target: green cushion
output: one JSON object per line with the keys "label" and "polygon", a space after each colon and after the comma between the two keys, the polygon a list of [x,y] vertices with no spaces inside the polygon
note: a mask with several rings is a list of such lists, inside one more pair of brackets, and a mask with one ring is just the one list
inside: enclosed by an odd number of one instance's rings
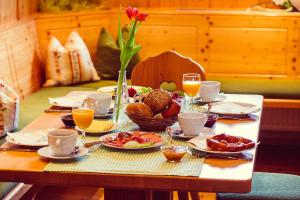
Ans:
{"label": "green cushion", "polygon": [[86,83],[78,85],[81,87],[93,89],[97,90],[98,88],[106,86],[112,86],[117,84],[117,81],[113,80],[101,80],[101,81]]}
{"label": "green cushion", "polygon": [[252,192],[245,194],[218,194],[218,200],[300,200],[300,176],[285,174],[268,173],[256,172],[253,177],[252,186]]}
{"label": "green cushion", "polygon": [[23,100],[20,104],[20,112],[19,125],[19,129],[23,128],[32,121],[40,115],[46,109],[51,106],[48,102],[48,97],[56,97],[63,96],[70,92],[71,91],[87,91],[92,89],[90,88],[84,87],[78,86],[73,86],[55,87],[51,87],[43,88],[39,90]]}
{"label": "green cushion", "polygon": [[275,80],[249,79],[233,79],[217,78],[216,80],[220,81],[221,83],[221,91],[225,93],[233,93],[260,94],[266,96],[264,97],[275,98],[291,98],[293,99],[300,98],[300,80]]}
{"label": "green cushion", "polygon": [[[118,78],[118,72],[120,68],[120,50],[112,36],[109,33],[105,28],[102,28],[98,39],[95,62],[95,67],[100,77],[103,79],[117,80]],[[133,68],[140,60],[139,56],[137,53],[132,59],[128,65],[126,72],[127,72],[127,76],[129,79]],[[126,37],[126,32],[128,32],[128,29],[124,28],[125,29],[122,29],[124,37],[125,39]]]}
{"label": "green cushion", "polygon": [[[115,85],[118,83],[116,81],[106,80],[100,80],[102,81],[86,83],[78,85],[72,86],[49,87],[43,88],[39,90],[31,95],[25,98],[25,100],[21,101],[20,105],[20,109],[19,128],[20,129],[24,128],[24,127],[36,118],[46,109],[51,106],[48,102],[48,97],[56,97],[63,96],[72,91],[94,91],[101,87]],[[130,84],[130,80],[129,79],[128,84]]]}
{"label": "green cushion", "polygon": [[16,185],[16,183],[2,182],[0,182],[0,199],[1,199],[7,195]]}

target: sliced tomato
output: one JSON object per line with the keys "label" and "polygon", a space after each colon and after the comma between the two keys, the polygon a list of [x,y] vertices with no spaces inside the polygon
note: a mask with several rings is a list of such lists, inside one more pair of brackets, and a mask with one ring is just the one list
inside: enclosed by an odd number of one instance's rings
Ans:
{"label": "sliced tomato", "polygon": [[147,138],[150,142],[154,142],[157,143],[162,141],[162,139],[160,135],[156,133],[152,132],[148,132],[150,133],[144,133],[142,137],[145,138]]}

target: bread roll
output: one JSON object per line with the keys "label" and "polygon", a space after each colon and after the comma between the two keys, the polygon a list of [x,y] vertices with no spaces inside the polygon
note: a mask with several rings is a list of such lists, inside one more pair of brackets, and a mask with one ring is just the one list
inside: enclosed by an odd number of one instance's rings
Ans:
{"label": "bread roll", "polygon": [[142,103],[132,103],[127,106],[126,110],[128,114],[132,114],[139,115],[139,116],[152,118],[153,116],[153,112],[151,110],[146,104]]}
{"label": "bread roll", "polygon": [[153,113],[156,114],[160,112],[167,107],[169,103],[170,103],[172,99],[170,95],[166,92],[158,89],[159,90],[154,90],[148,94],[145,98],[144,103],[148,106],[149,106]]}

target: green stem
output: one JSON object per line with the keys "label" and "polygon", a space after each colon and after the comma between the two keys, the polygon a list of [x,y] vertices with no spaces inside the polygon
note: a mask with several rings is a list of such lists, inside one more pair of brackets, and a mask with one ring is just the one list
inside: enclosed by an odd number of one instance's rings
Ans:
{"label": "green stem", "polygon": [[[128,64],[129,64],[131,57],[129,57],[125,56],[127,51],[135,44],[131,44],[134,38],[136,25],[137,25],[137,20],[136,18],[131,29],[130,33],[129,38],[126,43],[121,49],[121,53],[120,58],[121,64],[120,71],[117,88],[117,102],[116,118],[116,122],[118,122],[120,109],[121,99],[123,79],[124,79],[124,72],[126,69]],[[119,34],[122,34],[120,30],[120,23],[119,26]]]}
{"label": "green stem", "polygon": [[123,90],[122,86],[124,77],[124,69],[122,67],[121,65],[121,67],[118,81],[117,90],[117,103],[116,118],[116,122],[118,122],[119,115],[120,109],[121,100],[122,88]]}

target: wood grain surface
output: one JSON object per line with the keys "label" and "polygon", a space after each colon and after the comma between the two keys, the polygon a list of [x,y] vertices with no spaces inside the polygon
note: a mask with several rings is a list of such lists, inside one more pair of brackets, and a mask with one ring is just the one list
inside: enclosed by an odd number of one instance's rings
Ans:
{"label": "wood grain surface", "polygon": [[0,31],[0,78],[13,88],[14,88],[19,95],[20,99],[40,88],[41,86],[44,75],[42,73],[42,69],[40,59],[40,54],[37,40],[35,22],[31,19],[29,19],[20,21],[12,27],[4,31]]}
{"label": "wood grain surface", "polygon": [[131,80],[133,85],[138,85],[150,87],[155,88],[160,88],[160,84],[163,82],[172,82],[176,83],[176,90],[183,90],[182,85],[182,75],[186,73],[196,73],[200,74],[202,82],[206,80],[205,72],[202,66],[191,59],[183,56],[174,51],[166,51],[154,57],[151,57],[143,61],[136,65],[132,72],[131,76]]}

